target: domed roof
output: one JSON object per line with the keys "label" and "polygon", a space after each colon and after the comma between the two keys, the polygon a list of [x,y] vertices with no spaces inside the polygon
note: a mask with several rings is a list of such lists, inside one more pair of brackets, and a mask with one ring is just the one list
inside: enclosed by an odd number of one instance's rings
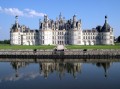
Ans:
{"label": "domed roof", "polygon": [[105,22],[101,30],[101,32],[109,32],[111,27],[110,26],[107,22],[107,16],[105,16]]}
{"label": "domed roof", "polygon": [[[17,28],[17,24],[15,24],[12,26],[12,30],[13,29]],[[18,25],[18,29],[20,27],[19,23]]]}
{"label": "domed roof", "polygon": [[102,26],[97,26],[96,28],[98,32],[101,32]]}
{"label": "domed roof", "polygon": [[104,32],[109,32],[110,30],[110,25],[108,24],[104,24],[101,31]]}

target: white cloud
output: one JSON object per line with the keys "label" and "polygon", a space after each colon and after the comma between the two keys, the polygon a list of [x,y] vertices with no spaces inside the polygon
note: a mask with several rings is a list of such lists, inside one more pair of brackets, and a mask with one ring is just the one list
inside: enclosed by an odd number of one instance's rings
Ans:
{"label": "white cloud", "polygon": [[24,9],[25,15],[31,17],[38,16],[42,17],[46,14],[37,12],[35,10],[29,9]]}
{"label": "white cloud", "polygon": [[31,9],[25,9],[22,11],[17,8],[2,8],[0,5],[0,12],[3,13],[10,15],[16,16],[16,15],[20,16],[29,17],[42,17],[46,14],[42,13],[41,13]]}
{"label": "white cloud", "polygon": [[24,14],[24,13],[18,9],[16,8],[6,8],[2,9],[3,12],[7,14],[13,15],[16,16],[14,15],[23,16]]}
{"label": "white cloud", "polygon": [[35,79],[35,78],[40,76],[39,72],[30,72],[28,73],[20,74],[19,77],[15,77],[15,75],[11,74],[12,75],[8,75],[4,77],[0,78],[0,83],[2,83],[4,81],[16,81],[21,79],[28,80]]}

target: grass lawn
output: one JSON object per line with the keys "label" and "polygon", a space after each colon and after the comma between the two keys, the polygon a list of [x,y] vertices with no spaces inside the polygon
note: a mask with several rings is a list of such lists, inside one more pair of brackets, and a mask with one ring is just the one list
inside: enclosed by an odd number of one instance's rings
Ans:
{"label": "grass lawn", "polygon": [[67,45],[66,48],[69,49],[120,49],[120,45],[95,45],[91,46],[87,45],[88,46],[84,45],[79,46],[81,45]]}
{"label": "grass lawn", "polygon": [[20,50],[25,49],[52,49],[56,46],[50,45],[37,45],[39,46],[35,45],[37,46],[33,45],[32,46],[22,45],[14,45],[4,44],[0,44],[0,49],[10,49],[17,50],[22,49]]}

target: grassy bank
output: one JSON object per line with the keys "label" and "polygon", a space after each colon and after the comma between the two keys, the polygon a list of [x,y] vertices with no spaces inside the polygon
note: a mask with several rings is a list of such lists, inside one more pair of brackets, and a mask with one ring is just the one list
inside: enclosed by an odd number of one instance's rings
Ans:
{"label": "grassy bank", "polygon": [[90,46],[88,45],[89,46],[82,45],[84,46],[74,45],[67,45],[66,48],[69,49],[120,49],[120,45],[98,45]]}
{"label": "grassy bank", "polygon": [[0,44],[0,49],[9,49],[18,50],[22,49],[20,50],[29,49],[52,49],[56,46],[50,45],[37,45],[39,46],[35,45],[37,46],[33,45],[32,46],[22,45],[14,45],[4,44]]}

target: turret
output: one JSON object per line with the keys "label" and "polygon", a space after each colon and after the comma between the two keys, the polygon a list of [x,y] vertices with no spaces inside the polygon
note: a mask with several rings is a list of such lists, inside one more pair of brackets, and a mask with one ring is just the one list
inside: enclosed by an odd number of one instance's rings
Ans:
{"label": "turret", "polygon": [[59,20],[62,20],[62,15],[60,11]]}
{"label": "turret", "polygon": [[110,41],[110,32],[111,28],[109,24],[108,25],[107,16],[105,16],[105,22],[100,32],[101,32],[101,44],[107,45],[112,44]]}
{"label": "turret", "polygon": [[76,15],[74,15],[73,18],[73,22],[76,22]]}
{"label": "turret", "polygon": [[48,16],[46,15],[44,15],[44,22],[48,22]]}
{"label": "turret", "polygon": [[44,21],[45,27],[47,30],[48,26],[48,16],[46,15],[44,15]]}
{"label": "turret", "polygon": [[41,19],[39,19],[39,29],[43,28],[42,27]]}
{"label": "turret", "polygon": [[76,26],[76,15],[74,15],[73,18],[73,28],[77,27]]}
{"label": "turret", "polygon": [[15,16],[15,21],[16,27],[18,30],[18,16]]}
{"label": "turret", "polygon": [[20,27],[19,23],[18,22],[18,16],[15,16],[15,25],[14,23],[11,29],[12,32],[18,32],[18,30]]}
{"label": "turret", "polygon": [[77,28],[80,29],[81,29],[81,20],[82,19],[78,20],[77,24]]}

